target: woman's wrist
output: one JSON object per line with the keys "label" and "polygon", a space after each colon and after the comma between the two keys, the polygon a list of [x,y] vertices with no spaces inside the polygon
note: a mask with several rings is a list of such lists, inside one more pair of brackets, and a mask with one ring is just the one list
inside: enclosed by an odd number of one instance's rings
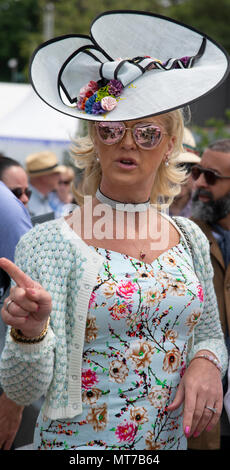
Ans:
{"label": "woman's wrist", "polygon": [[211,351],[206,350],[202,350],[198,352],[197,352],[195,356],[191,359],[190,363],[191,365],[191,362],[197,359],[201,359],[208,361],[214,365],[221,373],[222,371],[222,366],[218,359],[217,358]]}
{"label": "woman's wrist", "polygon": [[12,327],[10,333],[11,336],[14,341],[18,343],[31,344],[37,343],[43,340],[47,333],[49,325],[50,320],[49,316],[45,323],[39,326],[39,328],[30,333],[22,331],[23,330],[16,329]]}

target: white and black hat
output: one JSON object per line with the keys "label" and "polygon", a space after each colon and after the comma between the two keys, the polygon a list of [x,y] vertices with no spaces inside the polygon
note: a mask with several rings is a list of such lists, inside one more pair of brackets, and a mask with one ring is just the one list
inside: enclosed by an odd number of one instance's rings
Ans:
{"label": "white and black hat", "polygon": [[97,17],[91,25],[90,36],[78,35],[69,35],[55,38],[39,46],[33,54],[30,67],[31,82],[36,93],[50,106],[63,113],[80,119],[118,121],[132,120],[164,113],[191,103],[215,89],[226,77],[229,71],[229,57],[223,48],[205,34],[172,19],[146,12],[121,10],[106,12]]}

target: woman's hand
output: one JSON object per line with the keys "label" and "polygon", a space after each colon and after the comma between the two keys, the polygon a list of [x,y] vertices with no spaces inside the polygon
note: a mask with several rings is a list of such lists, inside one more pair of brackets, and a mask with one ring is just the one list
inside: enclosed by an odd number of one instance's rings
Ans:
{"label": "woman's hand", "polygon": [[[203,430],[210,431],[217,423],[221,414],[223,403],[223,391],[220,372],[216,366],[209,361],[203,358],[198,358],[191,362],[182,379],[173,402],[167,407],[168,411],[173,411],[178,408],[184,403],[184,409],[183,426],[184,432],[187,438],[191,436],[198,437]],[[216,412],[211,411],[208,407],[216,409]]]}
{"label": "woman's hand", "polygon": [[31,338],[39,335],[42,331],[52,310],[52,302],[50,294],[37,282],[34,281],[9,260],[5,258],[0,258],[0,267],[5,270],[8,274],[15,282],[16,286],[11,288],[9,297],[6,298],[2,309],[2,318],[5,323],[21,331],[24,336]]}

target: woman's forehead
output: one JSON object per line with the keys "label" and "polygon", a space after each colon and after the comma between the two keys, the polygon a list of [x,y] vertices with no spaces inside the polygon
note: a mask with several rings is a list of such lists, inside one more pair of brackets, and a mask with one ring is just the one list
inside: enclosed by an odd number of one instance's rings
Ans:
{"label": "woman's forehead", "polygon": [[[116,123],[118,122],[122,122],[127,127],[132,127],[137,124],[148,123],[158,124],[160,125],[164,124],[165,121],[163,115],[158,115],[160,116],[151,116],[134,120],[124,121],[116,121]],[[100,121],[102,122],[105,124],[107,123],[104,121]],[[111,123],[113,123],[112,120]]]}

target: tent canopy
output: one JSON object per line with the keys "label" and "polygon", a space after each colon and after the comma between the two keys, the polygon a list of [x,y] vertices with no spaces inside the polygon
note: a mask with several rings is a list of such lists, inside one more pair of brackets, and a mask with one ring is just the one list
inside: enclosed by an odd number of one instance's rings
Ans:
{"label": "tent canopy", "polygon": [[73,118],[58,112],[49,107],[41,100],[37,97],[30,84],[0,83],[0,152],[4,153],[8,156],[16,159],[23,163],[26,157],[29,153],[36,152],[47,148],[57,153],[59,160],[62,160],[63,153],[69,150],[70,143],[76,136],[78,131],[79,123],[78,119]]}

